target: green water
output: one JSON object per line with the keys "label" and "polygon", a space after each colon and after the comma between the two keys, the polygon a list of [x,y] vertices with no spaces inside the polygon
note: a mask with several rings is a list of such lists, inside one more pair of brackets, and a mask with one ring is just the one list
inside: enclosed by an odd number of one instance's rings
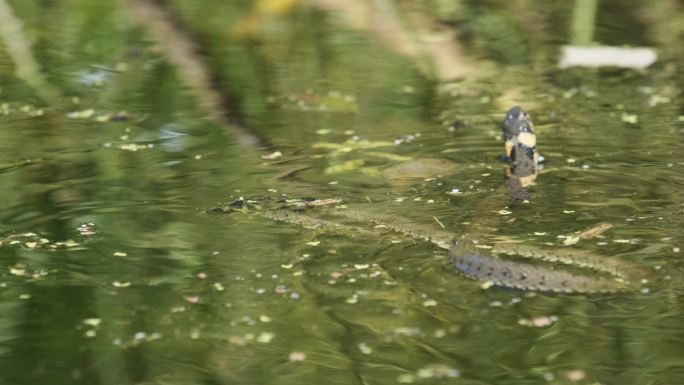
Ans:
{"label": "green water", "polygon": [[[681,70],[684,54],[677,44],[683,13],[666,1],[623,7],[619,2],[601,2],[595,34],[601,43],[645,45],[659,49],[660,60],[646,71],[556,69],[557,48],[569,39],[571,3],[540,10],[540,2],[472,4],[437,8],[460,23],[468,55],[486,71],[447,85],[429,80],[409,61],[370,36],[339,23],[340,15],[300,4],[263,22],[255,37],[238,37],[234,27],[254,13],[251,3],[172,1],[168,5],[200,44],[218,89],[229,97],[231,125],[212,120],[143,27],[132,21],[124,2],[68,1],[11,1],[53,96],[17,78],[12,57],[0,43],[0,231],[0,383],[5,384],[594,384],[679,384],[684,382],[684,285],[681,277],[684,242],[684,117]],[[607,295],[555,295],[482,287],[482,283],[462,277],[450,264],[445,250],[389,233],[380,237],[318,231],[241,214],[211,215],[207,208],[241,197],[331,197],[432,225],[437,221],[455,234],[480,217],[504,214],[476,210],[504,181],[499,124],[511,102],[525,106],[537,126],[538,147],[547,160],[529,202],[511,205],[498,235],[531,244],[562,245],[565,238],[603,222],[615,225],[600,238],[580,241],[575,247],[646,266],[655,276],[638,291]],[[442,158],[460,165],[453,174],[394,185],[382,173],[405,159]],[[261,145],[246,145],[235,132],[238,125],[262,138]],[[283,156],[264,160],[278,150]]]}

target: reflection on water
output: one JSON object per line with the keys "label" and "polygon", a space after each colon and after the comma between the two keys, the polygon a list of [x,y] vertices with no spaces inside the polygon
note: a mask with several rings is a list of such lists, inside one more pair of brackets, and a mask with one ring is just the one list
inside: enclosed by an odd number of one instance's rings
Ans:
{"label": "reflection on water", "polygon": [[[78,1],[59,3],[10,2],[32,36],[34,53],[46,77],[62,94],[51,103],[14,75],[12,58],[0,48],[0,194],[4,198],[0,218],[0,252],[3,269],[0,281],[0,362],[2,383],[100,384],[211,384],[490,383],[680,383],[684,379],[681,298],[684,126],[676,65],[682,57],[655,21],[645,42],[664,52],[662,62],[642,73],[612,70],[557,70],[548,61],[566,35],[552,22],[568,10],[555,5],[546,19],[532,7],[505,12],[468,6],[450,10],[472,21],[488,10],[491,20],[504,20],[497,31],[488,23],[460,22],[472,60],[499,60],[481,68],[496,75],[435,86],[396,47],[362,29],[336,23],[335,12],[274,1],[273,14],[228,3],[175,1],[168,4],[200,43],[219,90],[229,95],[233,123],[259,133],[268,147],[249,147],[220,120],[212,119],[183,82],[183,77],[118,3]],[[525,105],[536,123],[539,150],[547,160],[529,203],[514,204],[497,237],[557,247],[577,232],[605,222],[615,226],[599,238],[579,241],[574,247],[641,264],[657,277],[640,291],[606,295],[554,295],[490,288],[460,275],[450,266],[446,251],[425,242],[407,240],[388,234],[378,237],[303,228],[248,215],[209,215],[206,208],[241,197],[299,197],[334,198],[458,233],[468,222],[497,213],[477,212],[478,205],[503,183],[499,125],[504,112],[513,102]],[[599,13],[597,36],[629,39],[638,10],[619,13],[607,1]],[[397,164],[410,160],[429,165],[426,177],[401,180]],[[505,41],[483,46],[484,36],[516,40],[515,51],[502,52]],[[647,20],[667,20],[665,5],[657,3]],[[503,33],[523,20],[538,20],[512,35]]]}

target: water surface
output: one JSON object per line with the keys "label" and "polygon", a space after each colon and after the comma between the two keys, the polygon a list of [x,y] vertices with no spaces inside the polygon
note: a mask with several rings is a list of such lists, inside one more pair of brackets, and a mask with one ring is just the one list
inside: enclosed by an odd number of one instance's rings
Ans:
{"label": "water surface", "polygon": [[[469,5],[476,36],[489,36],[490,46],[469,45],[469,56],[494,64],[494,74],[445,85],[426,79],[411,62],[367,35],[338,24],[333,13],[302,6],[279,17],[252,39],[230,31],[253,10],[246,6],[178,1],[169,5],[200,43],[221,91],[231,95],[231,119],[263,139],[262,145],[245,146],[230,125],[211,119],[145,30],[131,20],[124,5],[106,2],[11,2],[32,38],[36,59],[59,95],[48,101],[14,74],[12,60],[0,51],[0,191],[3,197],[0,293],[0,379],[7,384],[375,384],[416,383],[512,384],[675,384],[684,381],[682,252],[683,244],[684,135],[680,67],[684,56],[666,42],[655,20],[645,41],[632,39],[632,12],[603,7],[596,35],[609,44],[645,44],[662,49],[661,61],[644,72],[624,70],[558,70],[553,64],[554,53],[567,37],[553,22],[568,10],[553,6],[548,21],[535,26],[545,34],[523,29],[518,36],[483,28],[484,16],[507,17],[500,9],[483,10]],[[504,182],[499,123],[511,103],[523,104],[536,124],[540,151],[547,160],[529,203],[515,205],[498,235],[532,244],[562,245],[567,236],[605,222],[615,226],[601,238],[581,241],[574,247],[637,263],[653,271],[655,279],[634,292],[605,295],[561,295],[488,288],[457,273],[440,247],[390,234],[380,237],[318,231],[243,214],[213,215],[205,211],[218,203],[244,197],[330,197],[434,226],[436,220],[456,234],[477,218],[502,214],[476,210]],[[459,166],[449,175],[397,185],[383,178],[383,171],[406,159],[442,158]]]}

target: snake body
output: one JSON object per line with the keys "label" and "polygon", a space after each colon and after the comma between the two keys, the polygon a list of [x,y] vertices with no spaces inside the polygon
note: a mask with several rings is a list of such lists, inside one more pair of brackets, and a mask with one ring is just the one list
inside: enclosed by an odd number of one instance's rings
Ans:
{"label": "snake body", "polygon": [[[650,273],[643,267],[580,250],[565,248],[543,248],[526,245],[488,242],[484,236],[501,225],[499,215],[478,215],[458,238],[445,229],[432,225],[420,224],[400,216],[371,213],[367,206],[348,206],[338,209],[300,205],[294,211],[292,206],[280,204],[275,205],[262,201],[256,206],[239,201],[239,210],[272,220],[324,231],[378,237],[383,229],[415,239],[428,241],[448,251],[453,265],[467,277],[483,281],[490,285],[525,290],[566,293],[600,293],[624,291],[636,288]],[[537,176],[538,157],[533,126],[527,114],[518,107],[514,107],[505,114],[503,129],[505,140],[505,151],[508,162],[506,184],[476,208],[477,212],[492,213],[507,205],[512,200],[521,200],[530,198],[529,186],[533,185]],[[235,202],[210,210],[217,212],[233,212],[236,206]],[[337,219],[326,220],[310,215],[310,211],[321,211]],[[532,265],[519,260],[533,259],[541,263]],[[561,265],[576,271],[560,270]]]}

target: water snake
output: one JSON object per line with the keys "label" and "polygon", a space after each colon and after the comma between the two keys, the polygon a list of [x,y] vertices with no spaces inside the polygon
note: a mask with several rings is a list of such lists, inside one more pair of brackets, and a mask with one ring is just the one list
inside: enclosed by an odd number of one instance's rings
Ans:
{"label": "water snake", "polygon": [[[466,276],[483,281],[490,285],[526,290],[574,293],[595,293],[625,291],[638,287],[650,273],[641,266],[575,249],[552,247],[546,248],[526,245],[491,242],[488,238],[501,224],[501,215],[477,215],[458,237],[443,228],[419,223],[400,216],[379,214],[371,211],[368,206],[348,204],[344,209],[330,209],[327,204],[316,204],[312,201],[300,200],[274,202],[262,199],[250,200],[239,200],[211,209],[220,212],[241,210],[273,220],[321,230],[347,234],[358,234],[375,237],[384,229],[416,239],[426,240],[448,251],[453,265]],[[507,163],[506,180],[502,187],[476,207],[475,212],[494,213],[514,201],[525,200],[530,197],[529,187],[535,183],[538,171],[538,155],[536,147],[536,137],[530,117],[517,105],[506,113],[503,125],[505,155]],[[322,211],[334,219],[320,219],[311,214],[311,210]],[[535,264],[525,263],[524,259],[535,259]]]}

